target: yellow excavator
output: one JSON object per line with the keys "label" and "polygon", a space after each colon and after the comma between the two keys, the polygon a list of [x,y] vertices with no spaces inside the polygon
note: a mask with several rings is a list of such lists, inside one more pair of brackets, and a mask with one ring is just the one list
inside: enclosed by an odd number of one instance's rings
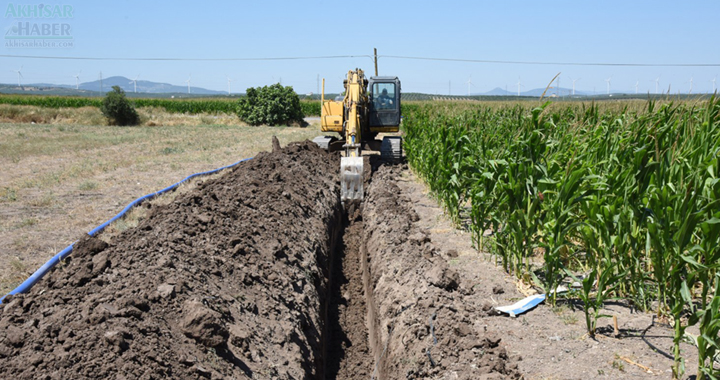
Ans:
{"label": "yellow excavator", "polygon": [[341,200],[363,200],[363,159],[361,154],[363,149],[379,151],[382,159],[394,162],[400,161],[402,157],[402,139],[398,136],[387,136],[380,140],[375,139],[379,133],[398,133],[401,119],[400,99],[401,87],[398,77],[384,76],[365,77],[362,69],[348,71],[344,84],[345,94],[333,100],[325,100],[324,78],[321,101],[321,132],[337,132],[340,137],[330,136],[318,136],[313,141],[321,147],[329,151],[345,150],[345,154],[341,159]]}

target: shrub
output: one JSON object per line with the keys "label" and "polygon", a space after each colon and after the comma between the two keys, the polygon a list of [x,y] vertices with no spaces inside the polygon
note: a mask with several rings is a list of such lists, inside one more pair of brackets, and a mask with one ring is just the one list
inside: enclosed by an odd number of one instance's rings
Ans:
{"label": "shrub", "polygon": [[126,98],[125,93],[119,86],[112,86],[113,90],[107,93],[102,103],[101,108],[102,113],[108,120],[111,125],[127,126],[128,125],[138,125],[140,120],[139,116],[132,103]]}
{"label": "shrub", "polygon": [[295,122],[302,125],[304,117],[298,96],[290,86],[283,87],[281,84],[275,84],[259,88],[248,88],[246,92],[246,96],[240,99],[237,111],[238,117],[243,121],[251,125],[289,125]]}

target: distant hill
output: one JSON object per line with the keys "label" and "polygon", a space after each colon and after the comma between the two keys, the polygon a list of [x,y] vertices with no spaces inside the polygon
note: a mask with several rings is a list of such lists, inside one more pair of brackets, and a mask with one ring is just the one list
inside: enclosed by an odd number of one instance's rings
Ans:
{"label": "distant hill", "polygon": [[[79,89],[72,85],[41,83],[22,84],[22,86],[7,84],[0,84],[0,92],[7,93],[41,94],[54,95],[100,96],[111,90],[112,86],[118,86],[124,90],[129,96],[133,96],[135,92],[135,87],[129,78],[121,76],[115,76],[102,79],[102,92],[100,80],[80,83]],[[137,94],[145,96],[149,94],[174,94],[188,96],[188,86],[178,86],[170,84],[141,80],[137,80]],[[210,90],[204,88],[190,86],[190,96],[209,95],[227,95],[227,92]]]}
{"label": "distant hill", "polygon": [[100,93],[82,90],[76,90],[75,88],[61,87],[56,85],[39,83],[40,84],[24,85],[19,87],[16,85],[0,84],[0,93],[9,94],[19,94],[42,95],[55,96],[53,95],[74,96],[99,96]]}
{"label": "distant hill", "polygon": [[[166,83],[162,83],[143,80],[137,80],[137,93],[183,93],[187,94],[188,90],[187,86],[179,86]],[[102,79],[103,92],[107,92],[114,86],[118,86],[128,93],[135,92],[135,86],[129,78],[118,76],[115,76]],[[226,94],[226,92],[210,90],[198,87],[190,86],[190,94],[201,95],[215,95]],[[100,92],[100,80],[90,82],[85,82],[80,84],[80,89]]]}

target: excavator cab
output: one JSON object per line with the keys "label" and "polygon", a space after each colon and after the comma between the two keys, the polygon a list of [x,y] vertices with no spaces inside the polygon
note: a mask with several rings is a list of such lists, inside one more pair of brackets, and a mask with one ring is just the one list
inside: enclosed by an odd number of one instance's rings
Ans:
{"label": "excavator cab", "polygon": [[392,132],[397,132],[400,124],[401,110],[400,112],[401,92],[400,80],[396,77],[386,76],[376,76],[369,79],[369,95],[370,99],[369,122],[370,131],[373,133]]}

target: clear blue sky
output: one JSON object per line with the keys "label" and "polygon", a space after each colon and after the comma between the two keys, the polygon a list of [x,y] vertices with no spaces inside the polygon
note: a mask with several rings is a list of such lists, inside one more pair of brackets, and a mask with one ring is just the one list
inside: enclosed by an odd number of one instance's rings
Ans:
{"label": "clear blue sky", "polygon": [[[371,55],[374,46],[381,55],[415,56],[485,60],[632,63],[720,63],[720,2],[716,0],[680,1],[407,1],[238,1],[232,2],[144,1],[122,0],[112,1],[50,0],[47,5],[72,5],[72,19],[17,19],[6,15],[8,4],[37,4],[41,2],[13,1],[0,4],[4,32],[17,22],[70,23],[75,47],[66,49],[12,48],[0,45],[0,54],[9,55],[151,58],[156,57],[201,58],[285,57],[339,55]],[[372,72],[372,61],[366,57],[318,60],[201,62],[185,61],[83,61],[0,57],[0,83],[17,83],[16,71],[22,64],[23,82],[75,83],[74,75],[81,71],[81,82],[95,80],[101,70],[105,77],[117,75],[182,85],[192,73],[192,85],[218,90],[228,89],[225,74],[233,78],[233,92],[282,80],[283,85],[291,85],[300,93],[316,92],[316,76],[327,78],[326,92],[339,92],[346,70],[359,67]],[[448,94],[449,83],[453,94],[466,94],[468,78],[473,78],[471,92],[484,92],[496,87],[517,91],[518,76],[525,90],[545,86],[556,73],[561,72],[561,87],[571,87],[571,78],[578,79],[577,90],[605,93],[607,78],[612,77],[612,91],[634,92],[637,80],[642,93],[655,90],[655,78],[660,76],[660,86],[665,92],[670,84],[673,92],[688,92],[692,76],[694,93],[712,91],[712,79],[720,74],[720,67],[614,67],[500,64],[426,61],[380,58],[380,75],[399,75],[405,91]]]}

